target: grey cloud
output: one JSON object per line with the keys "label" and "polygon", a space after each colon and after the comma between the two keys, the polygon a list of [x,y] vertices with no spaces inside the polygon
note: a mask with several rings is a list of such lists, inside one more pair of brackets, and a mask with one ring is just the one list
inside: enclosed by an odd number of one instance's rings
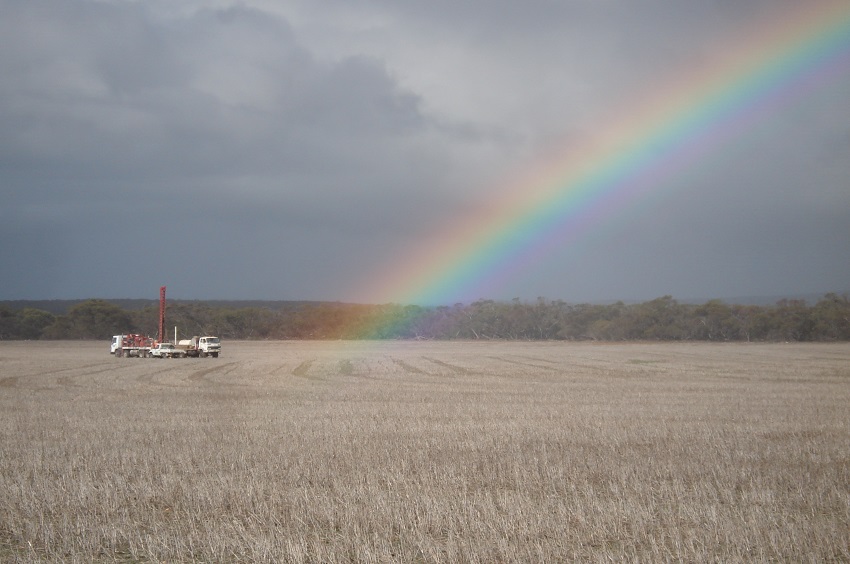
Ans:
{"label": "grey cloud", "polygon": [[[4,120],[17,125],[17,155],[55,165],[58,161],[83,168],[92,175],[128,172],[148,175],[199,174],[205,171],[255,173],[259,169],[277,173],[320,159],[322,168],[365,138],[399,135],[424,125],[414,96],[398,91],[379,63],[354,57],[335,64],[320,64],[295,42],[285,21],[253,10],[237,7],[218,12],[204,11],[187,21],[161,23],[135,5],[102,6],[96,14],[92,5],[83,2],[85,15],[54,13],[45,32],[31,37],[27,29],[19,30],[17,39],[23,52],[46,51],[53,57],[43,70],[50,79],[43,84],[31,73],[7,73],[15,87],[6,87]],[[31,60],[22,62],[27,67],[39,64]],[[326,141],[341,140],[334,146]]]}

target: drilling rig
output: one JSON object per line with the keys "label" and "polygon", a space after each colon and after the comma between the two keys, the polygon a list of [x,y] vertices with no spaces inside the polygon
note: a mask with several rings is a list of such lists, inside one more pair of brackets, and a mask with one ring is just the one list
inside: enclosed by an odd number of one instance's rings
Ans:
{"label": "drilling rig", "polygon": [[161,286],[160,291],[159,311],[158,324],[158,335],[156,340],[146,335],[138,334],[133,334],[113,335],[110,349],[110,353],[120,357],[148,357],[152,348],[158,343],[165,342],[165,328],[166,286]]}
{"label": "drilling rig", "polygon": [[[165,329],[166,295],[166,286],[160,286],[160,292],[157,340],[141,334],[129,334],[113,336],[110,352],[116,356],[131,357],[151,357],[151,349],[161,343],[169,342],[166,336]],[[177,330],[175,326],[174,346],[182,355],[190,357],[207,357],[218,358],[221,353],[221,341],[219,337],[211,336],[194,336],[190,339],[177,341]],[[171,358],[175,355],[167,355]]]}
{"label": "drilling rig", "polygon": [[158,336],[158,342],[166,342],[165,333],[165,320],[166,298],[166,286],[161,286],[160,290],[159,313]]}

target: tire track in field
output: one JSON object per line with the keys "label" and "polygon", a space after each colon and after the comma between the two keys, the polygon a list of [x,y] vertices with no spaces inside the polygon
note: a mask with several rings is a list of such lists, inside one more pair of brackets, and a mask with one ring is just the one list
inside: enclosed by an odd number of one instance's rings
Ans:
{"label": "tire track in field", "polygon": [[316,359],[310,359],[302,362],[292,370],[292,375],[297,377],[304,378],[312,378],[309,374],[310,370],[312,366]]}
{"label": "tire track in field", "polygon": [[18,384],[19,377],[15,376],[11,376],[0,379],[0,387],[7,388],[13,388],[17,387],[17,382]]}
{"label": "tire track in field", "polygon": [[[42,372],[35,372],[21,376],[21,377],[26,378],[37,376],[50,376],[67,372],[74,371],[103,366],[103,363],[96,363],[81,366],[77,366],[65,368],[49,370]],[[112,367],[103,370],[100,372],[112,369]]]}
{"label": "tire track in field", "polygon": [[265,373],[269,376],[274,376],[285,371],[289,365],[287,362],[282,364],[278,365],[270,369]]}
{"label": "tire track in field", "polygon": [[344,359],[337,362],[337,375],[340,376],[354,378],[361,380],[383,382],[398,382],[397,378],[392,377],[382,369],[375,371],[372,368],[372,364],[362,359]]}
{"label": "tire track in field", "polygon": [[173,367],[169,366],[153,372],[147,372],[136,377],[136,380],[141,383],[154,386],[167,386],[174,387],[175,385],[171,383],[161,382],[153,378],[173,371]]}
{"label": "tire track in field", "polygon": [[364,363],[362,359],[350,359],[346,358],[337,362],[337,375],[340,376],[372,381],[390,381],[390,379],[382,376],[377,376],[371,373],[369,369],[369,365]]}
{"label": "tire track in field", "polygon": [[197,371],[192,374],[187,378],[191,381],[201,383],[208,385],[221,386],[236,386],[241,384],[226,382],[217,382],[206,377],[212,373],[221,372],[225,375],[231,373],[237,364],[237,362],[231,362],[226,364],[215,366]]}
{"label": "tire track in field", "polygon": [[407,363],[400,359],[392,358],[392,362],[396,365],[403,369],[406,373],[410,374],[431,376],[433,375],[417,367]]}
{"label": "tire track in field", "polygon": [[[54,389],[58,386],[65,388],[86,388],[95,386],[95,382],[91,382],[87,385],[79,383],[79,379],[110,372],[116,372],[122,369],[113,364],[105,365],[101,363],[34,372],[27,374],[0,379],[0,387],[12,387],[42,391]],[[90,370],[97,366],[98,370]],[[41,378],[47,377],[46,381]],[[54,381],[51,377],[55,377]]]}
{"label": "tire track in field", "polygon": [[555,367],[537,364],[509,359],[504,357],[494,356],[489,356],[488,358],[502,362],[515,365],[528,367],[551,371],[559,371]]}
{"label": "tire track in field", "polygon": [[476,373],[464,367],[459,366],[455,365],[433,358],[425,356],[422,356],[423,359],[442,367],[447,369],[454,374],[461,375],[472,375]]}
{"label": "tire track in field", "polygon": [[57,378],[57,383],[62,386],[67,387],[86,387],[76,382],[78,378],[85,377],[112,371],[114,369],[110,366],[99,370],[87,371],[84,373],[72,375],[64,375]]}
{"label": "tire track in field", "polygon": [[536,357],[532,356],[522,355],[516,355],[517,357],[536,362],[542,362],[547,364],[556,365],[560,365],[559,361],[554,361],[549,359]]}
{"label": "tire track in field", "polygon": [[418,358],[438,365],[451,371],[448,375],[445,370],[440,370],[434,367],[426,367],[432,370],[427,370],[414,365],[397,358],[390,358],[393,364],[397,366],[404,372],[404,376],[389,378],[372,377],[373,379],[389,381],[397,385],[409,386],[413,389],[422,389],[423,386],[445,386],[447,382],[451,382],[454,375],[471,373],[465,369],[422,356]]}
{"label": "tire track in field", "polygon": [[351,375],[355,373],[355,369],[354,365],[350,359],[346,359],[339,362],[338,369],[339,374],[346,375]]}
{"label": "tire track in field", "polygon": [[71,376],[67,375],[60,377],[56,379],[57,384],[63,387],[68,388],[74,387],[78,388],[82,388],[83,386],[75,382],[75,379],[80,376]]}

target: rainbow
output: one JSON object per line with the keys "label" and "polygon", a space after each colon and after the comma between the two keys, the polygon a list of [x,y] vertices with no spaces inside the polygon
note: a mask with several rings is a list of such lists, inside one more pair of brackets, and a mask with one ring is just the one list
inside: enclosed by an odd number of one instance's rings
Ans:
{"label": "rainbow", "polygon": [[658,88],[655,95],[601,124],[590,138],[559,150],[556,157],[510,184],[475,214],[452,226],[441,226],[434,238],[371,280],[371,290],[365,294],[370,303],[450,305],[460,296],[497,287],[500,279],[542,258],[555,248],[578,244],[604,222],[630,208],[645,205],[661,197],[665,180],[699,166],[706,156],[792,102],[850,71],[850,3],[843,1],[799,2],[799,7],[752,31],[737,44],[731,43],[711,62]]}

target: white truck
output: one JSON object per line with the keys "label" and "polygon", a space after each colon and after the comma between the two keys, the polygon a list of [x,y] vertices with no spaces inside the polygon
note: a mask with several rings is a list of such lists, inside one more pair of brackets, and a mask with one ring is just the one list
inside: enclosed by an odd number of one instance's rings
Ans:
{"label": "white truck", "polygon": [[151,348],[149,353],[151,357],[160,358],[186,358],[186,352],[173,344],[168,342],[164,343],[157,343]]}
{"label": "white truck", "polygon": [[145,357],[149,356],[153,343],[153,338],[139,334],[126,334],[124,335],[117,335],[113,336],[110,348],[110,354],[114,354],[117,357]]}
{"label": "white truck", "polygon": [[177,347],[185,352],[186,356],[203,358],[208,356],[216,358],[221,354],[221,341],[219,337],[211,336],[194,336],[190,339],[181,340],[177,343]]}

